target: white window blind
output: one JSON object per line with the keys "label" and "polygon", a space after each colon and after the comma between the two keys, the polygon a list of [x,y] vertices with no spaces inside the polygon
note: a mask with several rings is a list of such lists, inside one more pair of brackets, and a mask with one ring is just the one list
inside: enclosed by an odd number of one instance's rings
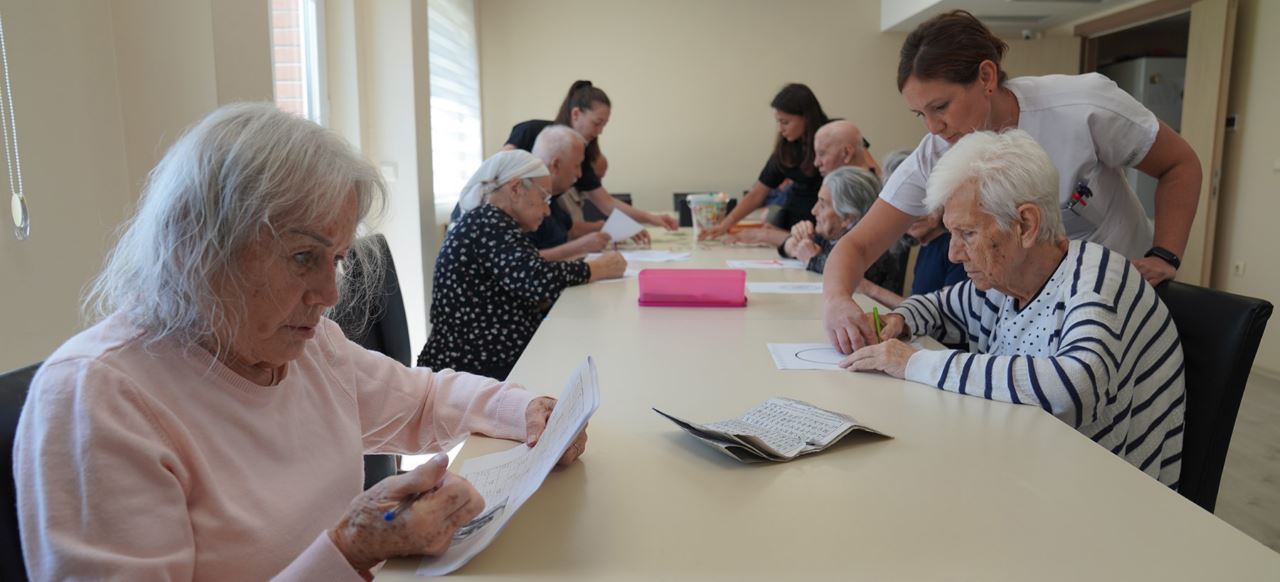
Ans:
{"label": "white window blind", "polygon": [[432,141],[433,186],[438,220],[444,223],[457,200],[461,189],[483,160],[481,134],[478,54],[473,0],[428,0],[430,110]]}

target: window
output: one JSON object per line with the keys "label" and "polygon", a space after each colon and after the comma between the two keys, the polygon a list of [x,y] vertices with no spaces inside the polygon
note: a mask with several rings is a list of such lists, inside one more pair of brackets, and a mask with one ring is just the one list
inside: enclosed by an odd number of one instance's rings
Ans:
{"label": "window", "polygon": [[428,0],[428,12],[430,109],[433,182],[437,221],[446,222],[462,188],[483,160],[481,134],[478,54],[473,0]]}
{"label": "window", "polygon": [[327,120],[321,89],[320,74],[322,67],[321,43],[319,37],[322,24],[323,0],[269,0],[271,9],[271,35],[274,91],[276,103],[282,110],[298,114],[323,125]]}

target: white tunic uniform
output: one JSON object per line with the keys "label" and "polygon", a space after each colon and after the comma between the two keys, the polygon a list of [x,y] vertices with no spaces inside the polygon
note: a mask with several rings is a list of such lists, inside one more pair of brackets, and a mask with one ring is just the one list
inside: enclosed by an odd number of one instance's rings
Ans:
{"label": "white tunic uniform", "polygon": [[[1145,159],[1156,137],[1160,125],[1155,115],[1106,77],[1094,73],[1075,76],[1055,75],[1009,79],[1004,85],[1017,97],[1019,111],[1018,128],[1027,131],[1046,151],[1059,172],[1060,205],[1068,238],[1099,243],[1132,259],[1141,258],[1152,245],[1153,227],[1122,171]],[[943,138],[931,134],[925,136],[917,148],[890,177],[879,197],[901,211],[917,216],[923,215],[926,183],[933,167],[950,146]],[[1072,193],[1082,181],[1094,194],[1084,205],[1069,207]]]}

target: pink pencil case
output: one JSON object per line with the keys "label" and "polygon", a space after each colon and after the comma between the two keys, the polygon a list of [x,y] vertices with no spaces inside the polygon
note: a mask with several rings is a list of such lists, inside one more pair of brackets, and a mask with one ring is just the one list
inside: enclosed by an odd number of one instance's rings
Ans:
{"label": "pink pencil case", "polygon": [[651,269],[642,269],[639,274],[639,305],[645,306],[690,307],[744,307],[747,302],[745,291],[746,271],[739,269]]}

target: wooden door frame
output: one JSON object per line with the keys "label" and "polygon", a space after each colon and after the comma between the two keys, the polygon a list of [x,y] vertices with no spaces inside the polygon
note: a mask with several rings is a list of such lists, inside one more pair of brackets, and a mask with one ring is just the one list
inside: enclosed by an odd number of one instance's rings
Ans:
{"label": "wooden door frame", "polygon": [[1080,23],[1073,28],[1073,35],[1081,38],[1080,65],[1080,73],[1095,72],[1097,65],[1097,38],[1189,11],[1196,0],[1153,0],[1153,1]]}

